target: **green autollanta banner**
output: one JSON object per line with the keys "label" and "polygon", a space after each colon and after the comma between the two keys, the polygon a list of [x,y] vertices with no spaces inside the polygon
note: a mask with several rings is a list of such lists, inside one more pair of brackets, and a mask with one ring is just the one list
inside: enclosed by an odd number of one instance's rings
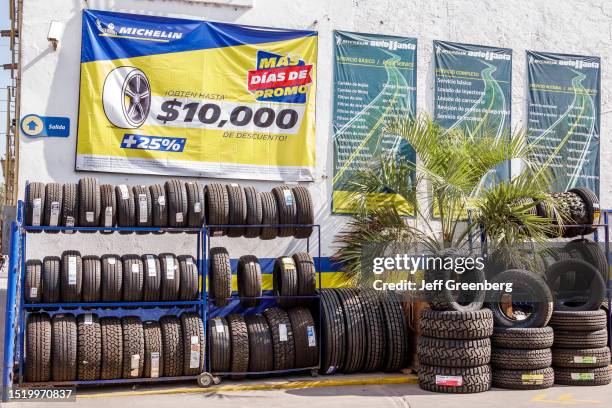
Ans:
{"label": "green autollanta banner", "polygon": [[[416,160],[414,150],[404,139],[384,132],[385,123],[396,115],[414,115],[416,110],[416,68],[417,40],[412,38],[334,31],[334,56],[333,123],[334,165],[332,212],[337,213],[354,213],[356,209],[355,189],[351,184],[356,171],[364,168],[373,162],[382,160]],[[367,196],[367,205],[374,205],[389,201],[394,202],[404,216],[412,214],[412,208],[398,195],[388,190]]]}
{"label": "green autollanta banner", "polygon": [[576,187],[587,187],[599,196],[600,98],[600,58],[596,57],[546,53],[527,51],[528,69],[528,126],[530,141],[541,147],[540,154],[543,162],[549,162],[553,171],[555,183],[553,187],[553,191],[564,191]]}
{"label": "green autollanta banner", "polygon": [[[509,136],[511,120],[512,49],[438,41],[434,41],[435,82],[434,87],[434,118],[438,124],[448,129],[462,128],[476,135],[485,133],[498,139]],[[508,179],[510,172],[510,163],[496,169],[489,179]]]}

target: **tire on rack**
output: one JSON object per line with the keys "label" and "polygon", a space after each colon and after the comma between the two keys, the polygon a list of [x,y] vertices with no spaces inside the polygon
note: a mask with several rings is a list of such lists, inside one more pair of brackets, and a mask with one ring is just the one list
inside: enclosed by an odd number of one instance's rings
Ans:
{"label": "tire on rack", "polygon": [[[252,255],[244,255],[239,258],[237,268],[237,278],[238,294],[240,298],[244,298],[251,297],[256,298],[262,296],[262,279],[261,270],[258,258]],[[244,307],[256,307],[259,303],[259,299],[241,299],[240,302]]]}
{"label": "tire on rack", "polygon": [[175,228],[184,228],[187,222],[188,210],[187,194],[186,192],[184,183],[177,179],[172,179],[165,182],[165,187],[168,203],[168,226]]}
{"label": "tire on rack", "polygon": [[[62,188],[62,209],[60,226],[73,227],[80,225],[78,223],[79,205],[77,193],[78,188],[76,183],[65,183]],[[64,231],[67,233],[71,233],[74,231]]]}
{"label": "tire on rack", "polygon": [[[269,192],[261,192],[260,195],[262,202],[262,225],[275,225],[279,224],[279,220],[278,209],[276,205],[276,201],[273,194]],[[269,227],[261,227],[260,239],[265,240],[269,240],[278,237],[279,231],[278,227],[274,226]]]}
{"label": "tire on rack", "polygon": [[[224,185],[217,183],[213,183],[205,185],[205,211],[206,223],[209,225],[225,225],[229,224],[229,200],[227,190]],[[212,236],[221,236],[226,234],[226,228],[222,227],[212,228],[209,228],[209,234]]]}
{"label": "tire on rack", "polygon": [[542,369],[551,366],[552,360],[551,348],[535,349],[513,349],[493,348],[491,355],[491,364],[493,368],[508,369],[525,370]]}
{"label": "tire on rack", "polygon": [[607,346],[608,336],[607,329],[602,329],[600,330],[588,332],[568,331],[555,330],[554,347],[557,348],[583,349],[584,348],[599,348]]}
{"label": "tire on rack", "polygon": [[366,330],[364,313],[358,298],[357,290],[349,288],[341,288],[336,290],[342,309],[345,320],[346,334],[346,351],[344,364],[341,369],[343,373],[347,374],[360,371],[364,363],[365,357],[366,343],[365,334]]}
{"label": "tire on rack", "polygon": [[388,345],[383,370],[388,372],[397,371],[408,366],[410,361],[408,331],[400,298],[394,291],[388,291],[379,294],[379,298],[382,308],[386,331],[386,337]]}
{"label": "tire on rack", "polygon": [[431,366],[444,367],[478,367],[489,363],[491,359],[491,343],[489,338],[473,340],[441,339],[419,336],[417,343],[417,354],[419,357],[419,363]]}
{"label": "tire on rack", "polygon": [[125,379],[142,377],[144,369],[145,351],[145,345],[143,325],[139,317],[133,316],[126,316],[121,319],[123,338],[123,362],[122,377]]}
{"label": "tire on rack", "polygon": [[42,274],[42,262],[39,260],[26,260],[25,277],[25,296],[26,304],[40,303],[43,297]]}
{"label": "tire on rack", "polygon": [[179,299],[180,283],[180,269],[178,260],[174,254],[169,253],[159,254],[161,281],[161,292],[160,301],[175,301]]}
{"label": "tire on rack", "polygon": [[304,307],[295,307],[288,310],[288,314],[293,332],[295,347],[295,368],[312,368],[317,366],[319,361],[319,346],[317,336],[317,331],[313,317],[309,309]]}
{"label": "tire on rack", "polygon": [[203,186],[198,182],[187,182],[185,186],[187,197],[188,206],[187,217],[187,222],[186,226],[189,228],[201,228],[204,223],[205,217],[204,210],[205,212],[205,198]]}
{"label": "tire on rack", "polygon": [[77,362],[78,366],[77,373],[77,380],[92,381],[100,379],[102,355],[101,334],[100,322],[97,315],[93,314],[82,314],[77,317]]}
{"label": "tire on rack", "polygon": [[[300,186],[296,186],[291,189],[296,202],[296,223],[298,224],[309,225],[314,224],[314,213],[312,197],[311,198],[310,192],[306,187]],[[300,239],[309,238],[314,228],[310,226],[308,227],[295,227],[294,237]]]}
{"label": "tire on rack", "polygon": [[[310,254],[304,251],[295,253],[292,257],[296,266],[297,274],[298,289],[297,292],[298,296],[314,296],[316,292],[316,272],[314,260]],[[307,305],[311,303],[309,299],[299,302],[303,305]]]}
{"label": "tire on rack", "polygon": [[[243,225],[247,224],[247,202],[245,193],[243,189],[240,185],[234,183],[232,184],[226,185],[229,209],[229,224],[234,225]],[[227,229],[227,235],[230,237],[239,237],[245,234],[245,227],[232,227]]]}
{"label": "tire on rack", "polygon": [[577,194],[581,199],[583,201],[589,222],[586,224],[591,224],[591,226],[584,227],[581,233],[583,235],[591,234],[597,230],[597,228],[592,226],[596,222],[595,217],[597,211],[598,214],[600,208],[599,203],[598,197],[590,190],[586,188],[582,187],[574,188],[567,191]]}
{"label": "tire on rack", "polygon": [[563,368],[555,367],[555,384],[578,386],[608,385],[611,381],[611,368],[609,367],[591,368]]}
{"label": "tire on rack", "polygon": [[[26,226],[42,226],[44,221],[45,206],[45,184],[41,182],[31,182],[26,185],[25,204],[25,218]],[[35,233],[40,231],[31,231]]]}
{"label": "tire on rack", "polygon": [[[136,223],[136,215],[135,202],[133,192],[134,191],[125,184],[115,186],[117,205],[117,226],[127,228],[135,227]],[[128,231],[121,231],[121,233],[132,233]]]}
{"label": "tire on rack", "polygon": [[210,248],[210,284],[212,297],[216,306],[224,306],[228,304],[231,296],[232,284],[232,273],[229,255],[226,249],[221,247]]}
{"label": "tire on rack", "polygon": [[[230,372],[239,373],[247,372],[249,365],[249,341],[246,323],[244,317],[238,314],[231,314],[227,316],[227,321],[230,335],[231,353],[231,359]],[[233,378],[238,379],[244,377],[236,374]]]}
{"label": "tire on rack", "polygon": [[82,284],[82,259],[80,253],[77,251],[66,251],[62,253],[61,260],[61,274],[60,278],[61,296],[62,302],[67,303],[81,302]]}
{"label": "tire on rack", "polygon": [[152,209],[152,225],[155,227],[168,227],[168,212],[167,199],[165,190],[163,186],[159,184],[149,185],[150,195],[151,195]]}
{"label": "tire on rack", "polygon": [[272,336],[273,352],[273,370],[287,370],[295,368],[295,345],[292,327],[289,317],[286,311],[277,307],[265,309],[263,314],[267,322]]}
{"label": "tire on rack", "polygon": [[184,354],[183,335],[181,325],[181,321],[175,316],[162,316],[160,319],[160,323],[162,335],[163,349],[162,355],[163,367],[163,376],[170,377],[174,377],[183,375],[183,366]]}
{"label": "tire on rack", "polygon": [[[256,191],[254,187],[250,186],[243,187],[246,200],[246,224],[252,226],[257,225],[261,225],[263,221],[262,199],[260,193]],[[249,238],[258,238],[261,234],[261,227],[248,227],[250,228],[245,228],[244,237]]]}
{"label": "tire on rack", "polygon": [[557,311],[553,312],[550,322],[550,326],[556,330],[573,331],[595,331],[605,329],[607,322],[607,314],[605,310],[599,309],[600,310],[586,311]]}
{"label": "tire on rack", "polygon": [[437,311],[430,309],[424,309],[421,313],[420,326],[420,334],[424,336],[439,338],[458,339],[480,339],[489,337],[493,334],[494,328],[493,315],[490,309],[482,309],[478,311],[463,312],[455,311]]}
{"label": "tire on rack", "polygon": [[81,178],[78,183],[79,215],[79,225],[85,227],[98,227],[100,218],[101,206],[101,201],[100,186],[97,178],[86,177],[88,178]]}
{"label": "tire on rack", "polygon": [[52,365],[52,381],[56,382],[76,380],[77,374],[77,325],[74,315],[68,314],[55,314],[52,319],[51,351]]}
{"label": "tire on rack", "polygon": [[[606,287],[599,271],[592,265],[584,261],[576,259],[568,259],[556,262],[547,268],[546,273],[546,278],[553,290],[558,289],[562,290],[567,288],[560,288],[557,284],[563,276],[569,273],[573,273],[577,280],[584,280],[584,282],[589,282],[586,290],[588,293],[588,298],[586,302],[577,304],[573,302],[569,302],[556,295],[555,310],[564,311],[586,311],[599,309],[605,296]],[[582,279],[578,278],[582,275]]]}
{"label": "tire on rack", "polygon": [[48,314],[44,313],[33,313],[28,316],[25,331],[25,377],[27,382],[46,382],[51,380],[51,353],[52,331],[51,320]]}
{"label": "tire on rack", "polygon": [[192,301],[198,299],[199,280],[198,269],[196,265],[196,260],[190,255],[182,255],[177,258],[179,263],[180,275],[180,282],[179,287],[180,291],[179,296],[179,300],[184,301]]}
{"label": "tire on rack", "polygon": [[123,363],[123,338],[121,320],[117,317],[103,317],[99,319],[101,335],[101,372],[100,379],[105,380],[121,378]]}
{"label": "tire on rack", "polygon": [[547,326],[540,328],[519,328],[505,327],[495,328],[491,339],[493,347],[515,349],[543,349],[552,347],[554,338],[553,327]]}
{"label": "tire on rack", "polygon": [[103,255],[101,258],[101,266],[102,280],[101,288],[102,300],[105,302],[119,302],[122,300],[123,278],[123,263],[118,255]]}
{"label": "tire on rack", "polygon": [[160,300],[161,290],[161,270],[160,261],[156,255],[150,254],[142,255],[143,273],[143,301],[148,302],[156,302]]}
{"label": "tire on rack", "polygon": [[346,338],[346,332],[344,315],[340,301],[335,289],[319,289],[320,300],[321,304],[321,314],[320,319],[321,329],[320,338],[322,350],[321,366],[318,373],[328,375],[333,374],[342,368],[345,360]]}
{"label": "tire on rack", "polygon": [[610,348],[606,346],[607,347],[595,348],[565,349],[557,348],[552,349],[552,365],[555,367],[570,368],[591,368],[606,367],[610,365],[611,357]]}
{"label": "tire on rack", "polygon": [[144,345],[144,366],[143,377],[148,378],[156,378],[163,375],[163,357],[162,334],[160,325],[158,321],[143,321]]}
{"label": "tire on rack", "polygon": [[[117,198],[114,186],[109,184],[100,184],[101,210],[99,226],[103,227],[115,227],[117,222]],[[102,231],[105,232],[113,232],[111,231]]]}
{"label": "tire on rack", "polygon": [[143,271],[143,265],[142,261],[138,255],[129,254],[122,256],[122,266],[123,272],[122,285],[123,301],[128,302],[138,302],[142,300],[143,296],[143,288],[144,284]]}
{"label": "tire on rack", "polygon": [[89,255],[82,258],[82,302],[99,302],[101,299],[101,262],[98,256]]}
{"label": "tire on rack", "polygon": [[[275,296],[298,296],[298,275],[295,261],[290,257],[283,256],[275,259],[273,273],[273,289]],[[280,298],[276,300],[278,304],[284,307],[289,307],[293,306],[297,303],[295,299],[287,298]]]}
{"label": "tire on rack", "polygon": [[202,320],[197,313],[189,312],[181,313],[180,319],[182,328],[184,357],[183,366],[183,375],[188,376],[201,374],[204,368],[205,352],[205,340],[203,324]]}
{"label": "tire on rack", "polygon": [[[451,367],[438,367],[421,364],[418,373],[419,385],[422,389],[434,392],[459,394],[483,392],[489,390],[492,382],[491,369],[489,365],[485,365],[477,367],[463,368]],[[461,385],[447,385],[442,383],[443,377],[449,376],[461,378]]]}
{"label": "tire on rack", "polygon": [[226,319],[222,317],[217,317],[208,320],[207,327],[207,335],[209,351],[210,373],[229,372],[231,369],[232,348],[230,328]]}
{"label": "tire on rack", "polygon": [[258,314],[244,316],[248,335],[249,348],[248,371],[251,372],[272,371],[274,365],[273,358],[273,346],[271,333],[266,320],[262,315]]}
{"label": "tire on rack", "polygon": [[59,303],[61,298],[60,289],[60,257],[48,256],[43,259],[42,266],[42,286],[44,289],[42,292],[42,301],[45,303]]}
{"label": "tire on rack", "polygon": [[517,370],[497,369],[493,370],[492,376],[493,386],[506,389],[519,389],[523,390],[544,389],[552,387],[554,383],[554,370],[550,367],[545,367],[547,368],[532,370]]}
{"label": "tire on rack", "polygon": [[[274,196],[278,213],[279,220],[279,224],[283,225],[296,224],[297,222],[297,209],[294,195],[291,189],[286,186],[280,186],[272,189],[272,193]],[[289,237],[295,234],[295,226],[280,226],[278,233],[278,237]]]}
{"label": "tire on rack", "polygon": [[[44,218],[43,225],[56,227],[61,225],[61,221],[63,194],[63,188],[61,184],[53,182],[46,184],[45,189]],[[58,231],[49,230],[48,233],[57,233]]]}
{"label": "tire on rack", "polygon": [[364,311],[366,331],[366,342],[365,361],[362,370],[364,372],[378,371],[382,369],[385,363],[385,352],[387,344],[385,321],[379,298],[378,292],[373,289],[364,289],[359,292],[359,299]]}
{"label": "tire on rack", "polygon": [[[134,198],[135,214],[135,227],[152,227],[152,201],[149,188],[145,185],[132,186],[132,190]],[[148,233],[145,231],[140,231],[139,234]]]}
{"label": "tire on rack", "polygon": [[[605,284],[608,280],[608,266],[605,252],[600,243],[588,240],[589,239],[577,239],[567,243],[564,248],[567,252],[571,254],[571,257],[581,258],[596,268],[600,273]],[[588,281],[587,284],[580,288],[588,288]]]}

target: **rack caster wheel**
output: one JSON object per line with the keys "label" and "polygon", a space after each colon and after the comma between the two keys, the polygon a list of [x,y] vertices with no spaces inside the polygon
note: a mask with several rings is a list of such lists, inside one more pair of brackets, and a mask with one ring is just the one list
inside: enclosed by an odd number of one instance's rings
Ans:
{"label": "rack caster wheel", "polygon": [[214,376],[208,373],[202,373],[197,376],[197,385],[203,388],[207,388],[211,386],[214,382]]}
{"label": "rack caster wheel", "polygon": [[318,377],[319,375],[319,373],[317,369],[312,369],[310,373],[312,377]]}
{"label": "rack caster wheel", "polygon": [[221,382],[221,377],[217,376],[214,376],[213,374],[213,384],[215,385],[219,385]]}

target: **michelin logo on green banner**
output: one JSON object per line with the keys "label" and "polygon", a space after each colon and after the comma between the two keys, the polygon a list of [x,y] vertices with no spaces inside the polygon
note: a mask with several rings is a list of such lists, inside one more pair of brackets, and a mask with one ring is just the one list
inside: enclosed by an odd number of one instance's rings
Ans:
{"label": "michelin logo on green banner", "polygon": [[[415,115],[416,105],[416,65],[417,39],[391,36],[334,31],[333,137],[334,151],[333,201],[332,208],[333,213],[349,214],[356,212],[355,188],[351,185],[355,172],[381,160],[415,160],[415,152],[404,139],[384,132],[385,124],[393,117],[399,115]],[[384,202],[394,202],[404,216],[414,212],[400,196],[392,192],[382,191],[367,197],[367,205],[375,205]]]}
{"label": "michelin logo on green banner", "polygon": [[600,58],[596,57],[558,54],[528,51],[528,128],[531,142],[541,147],[540,153],[543,162],[550,163],[554,176],[553,191],[564,191],[577,187],[587,187],[599,196],[600,91]]}

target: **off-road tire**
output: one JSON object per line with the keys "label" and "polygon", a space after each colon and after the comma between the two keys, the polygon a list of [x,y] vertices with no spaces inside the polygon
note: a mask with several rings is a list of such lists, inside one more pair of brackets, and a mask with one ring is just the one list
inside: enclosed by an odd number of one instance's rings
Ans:
{"label": "off-road tire", "polygon": [[[276,296],[298,296],[298,275],[296,266],[292,257],[279,257],[275,259],[273,273],[273,291]],[[290,307],[296,304],[295,299],[287,298],[280,298],[276,300],[278,304],[285,307]]]}
{"label": "off-road tire", "polygon": [[187,195],[184,183],[177,179],[172,179],[165,182],[165,189],[167,198],[168,210],[168,226],[175,228],[183,228],[187,225],[188,207]]}
{"label": "off-road tire", "polygon": [[120,227],[136,227],[136,205],[133,190],[129,187],[125,185],[117,185],[115,187],[117,206],[117,225]]}
{"label": "off-road tire", "polygon": [[178,260],[174,254],[165,253],[159,255],[161,282],[161,301],[175,301],[179,299],[180,289],[180,269]]}
{"label": "off-road tire", "polygon": [[550,367],[533,370],[518,370],[496,369],[493,370],[493,386],[498,388],[511,389],[531,390],[538,389],[544,389],[552,387],[554,383],[554,370]]}
{"label": "off-road tire", "polygon": [[42,276],[42,262],[39,260],[27,260],[26,263],[25,286],[25,293],[26,303],[31,304],[36,303],[40,303],[43,295]]}
{"label": "off-road tire", "polygon": [[387,350],[383,370],[389,372],[397,371],[408,366],[410,361],[408,331],[401,302],[399,296],[392,291],[379,293],[379,299],[381,303],[386,330]]}
{"label": "off-road tire", "polygon": [[55,314],[51,320],[52,328],[51,341],[52,381],[56,382],[76,380],[77,374],[77,325],[74,315],[68,314]]}
{"label": "off-road tire", "polygon": [[553,344],[554,336],[552,327],[547,326],[540,328],[519,328],[505,327],[495,328],[491,339],[493,347],[502,348],[518,349],[529,350],[550,348]]}
{"label": "off-road tire", "polygon": [[551,366],[552,360],[551,348],[537,349],[533,349],[529,350],[525,349],[513,349],[493,348],[491,355],[491,364],[493,368],[523,370],[542,369]]}
{"label": "off-road tire", "polygon": [[115,227],[117,220],[117,197],[115,191],[115,186],[108,184],[100,184],[101,209],[99,225],[102,227]]}
{"label": "off-road tire", "polygon": [[429,337],[467,340],[472,339],[480,339],[490,337],[493,333],[494,328],[492,311],[488,309],[482,309],[478,311],[463,312],[453,311],[435,311],[431,309],[425,309],[421,312],[420,327],[420,334]]}
{"label": "off-road tire", "polygon": [[[555,368],[555,384],[578,386],[608,385],[611,381],[611,370],[609,366],[607,367],[593,368],[589,369],[583,368]],[[586,374],[591,375],[595,378],[586,380],[574,379],[572,378],[572,374]]]}
{"label": "off-road tire", "polygon": [[163,186],[159,184],[149,185],[150,195],[151,195],[152,209],[152,225],[155,227],[161,227],[163,228],[168,226],[168,206],[166,192]]}
{"label": "off-road tire", "polygon": [[363,367],[361,371],[366,372],[378,371],[383,368],[385,361],[385,353],[387,346],[387,333],[385,325],[385,320],[379,298],[379,293],[373,289],[366,289],[360,291],[358,296],[364,312],[366,332],[366,344],[365,359]]}
{"label": "off-road tire", "polygon": [[52,331],[51,320],[48,314],[44,313],[33,313],[28,316],[25,335],[26,339],[25,350],[25,377],[28,382],[46,382],[51,380],[51,353]]}
{"label": "off-road tire", "polygon": [[[62,184],[53,182],[46,184],[45,189],[44,216],[43,226],[52,226],[56,227],[61,225],[61,220],[63,196],[63,189]],[[52,210],[55,205],[56,209],[55,216]],[[57,233],[58,231],[47,230],[50,233]]]}
{"label": "off-road tire", "polygon": [[104,317],[99,319],[101,334],[101,372],[100,379],[104,380],[121,378],[123,363],[123,340],[122,327],[120,319],[116,317]]}
{"label": "off-road tire", "polygon": [[[121,319],[123,338],[123,363],[122,378],[135,378],[142,377],[144,369],[145,351],[145,346],[143,325],[139,317],[133,316],[126,316]],[[133,357],[137,355],[138,356],[137,367],[136,365]]]}
{"label": "off-road tire", "polygon": [[554,367],[573,368],[596,368],[609,366],[611,361],[610,348],[606,346],[606,347],[586,349],[568,349],[556,348],[552,349],[552,364]]}
{"label": "off-road tire", "polygon": [[272,336],[266,320],[262,315],[258,314],[244,316],[247,329],[249,345],[249,357],[248,372],[272,371],[274,365],[273,356],[273,349]]}
{"label": "off-road tire", "polygon": [[321,364],[319,373],[328,375],[333,374],[342,368],[345,359],[346,339],[346,329],[343,309],[335,289],[319,289],[321,305],[321,312],[320,321],[322,332],[320,335],[322,351]]}
{"label": "off-road tire", "polygon": [[183,341],[183,335],[181,326],[181,322],[177,316],[162,316],[160,321],[163,345],[163,375],[167,377],[174,377],[183,375],[184,346]]}
{"label": "off-road tire", "polygon": [[417,352],[420,364],[442,367],[476,367],[488,364],[491,360],[491,344],[489,338],[473,340],[439,339],[423,336],[419,336],[417,343]]}
{"label": "off-road tire", "polygon": [[187,182],[185,186],[187,197],[188,206],[187,227],[192,228],[201,228],[205,220],[205,202],[204,187],[198,182]]}
{"label": "off-road tire", "polygon": [[[217,183],[212,183],[205,186],[205,211],[206,221],[208,225],[229,225],[229,200],[227,190],[224,185]],[[208,233],[213,236],[221,236],[226,234],[226,228],[222,227],[210,227]]]}
{"label": "off-road tire", "polygon": [[192,301],[197,299],[198,295],[199,277],[195,259],[190,255],[182,255],[177,258],[179,262],[180,276],[180,289],[179,300],[184,301]]}
{"label": "off-road tire", "polygon": [[210,280],[211,292],[214,302],[218,306],[224,306],[228,304],[231,296],[232,282],[232,275],[229,255],[226,249],[221,247],[210,248]]}
{"label": "off-road tire", "polygon": [[78,183],[79,211],[79,225],[85,227],[95,227],[99,226],[101,207],[101,197],[99,181],[95,178],[88,177],[80,179]]}
{"label": "off-road tire", "polygon": [[[309,225],[314,224],[314,211],[312,198],[308,189],[302,186],[296,186],[291,189],[295,200],[297,214],[296,219],[297,224]],[[306,227],[295,227],[294,237],[300,239],[308,238],[312,233],[313,227],[310,226]]]}
{"label": "off-road tire", "polygon": [[[252,226],[261,225],[263,221],[262,201],[260,193],[256,191],[254,187],[250,186],[245,186],[243,188],[246,199],[246,210],[247,214],[245,223]],[[260,236],[261,232],[261,227],[248,227],[250,228],[245,228],[244,237],[249,238],[255,238]]]}
{"label": "off-road tire", "polygon": [[[279,218],[279,224],[284,225],[293,224],[297,224],[297,208],[294,196],[290,188],[286,186],[280,186],[272,189],[272,192],[276,201],[276,205]],[[294,235],[295,231],[295,226],[280,226],[278,233],[278,237],[289,237]]]}
{"label": "off-road tire", "polygon": [[[237,281],[239,297],[243,298],[252,297],[254,298],[262,296],[262,279],[261,270],[258,258],[252,255],[246,255],[239,258],[237,269]],[[256,307],[259,303],[259,299],[241,299],[240,302],[245,307]]]}
{"label": "off-road tire", "polygon": [[138,302],[142,300],[143,296],[144,279],[143,272],[143,265],[139,255],[125,255],[122,256],[123,270],[122,288],[123,294],[123,300],[127,302]]}
{"label": "off-road tire", "polygon": [[[230,314],[227,318],[231,343],[231,372],[238,373],[246,372],[249,367],[249,341],[245,319],[242,315],[236,314]],[[234,378],[241,378],[242,376],[238,375]]]}
{"label": "off-road tire", "polygon": [[102,286],[101,290],[102,294],[102,300],[105,302],[120,302],[122,298],[123,280],[123,265],[122,261],[118,255],[104,255],[101,257],[102,273]]}
{"label": "off-road tire", "polygon": [[607,346],[608,336],[606,329],[597,330],[597,331],[587,332],[567,331],[555,330],[554,347],[557,348],[569,348],[573,349],[590,348],[599,348]]}
{"label": "off-road tire", "polygon": [[134,195],[135,217],[135,227],[152,227],[152,200],[149,188],[145,185],[132,186],[133,197]]}
{"label": "off-road tire", "polygon": [[[180,318],[182,327],[183,339],[184,361],[183,375],[198,375],[203,371],[205,358],[205,341],[203,323],[201,319],[196,313],[188,312],[181,314]],[[193,367],[191,363],[192,358],[191,353],[199,354],[199,361],[197,367]],[[195,342],[194,342],[196,335],[199,347],[199,350],[194,350]],[[193,359],[195,361],[195,355]]]}
{"label": "off-road tire", "polygon": [[606,328],[607,318],[606,310],[600,309],[599,310],[585,311],[554,311],[550,321],[550,326],[556,330],[571,331],[596,331]]}
{"label": "off-road tire", "polygon": [[584,204],[586,213],[588,218],[587,219],[586,225],[592,225],[584,227],[580,234],[584,235],[591,234],[597,230],[597,228],[592,226],[595,221],[595,211],[599,209],[599,201],[596,195],[590,190],[586,188],[582,187],[574,188],[567,191],[576,194],[580,197]]}
{"label": "off-road tire", "polygon": [[142,255],[143,277],[144,282],[143,287],[143,301],[148,302],[156,302],[160,300],[161,292],[161,268],[160,261],[156,255],[150,254]]}
{"label": "off-road tire", "polygon": [[[65,303],[73,303],[81,301],[82,285],[82,259],[80,253],[77,251],[66,251],[62,253],[61,262],[61,275],[60,279],[61,295],[62,301]],[[69,277],[69,258],[74,256],[76,260],[75,279],[74,284],[70,284]]]}
{"label": "off-road tire", "polygon": [[[464,368],[450,367],[438,367],[421,364],[418,372],[419,386],[423,389],[434,392],[459,394],[483,392],[490,389],[492,381],[491,369],[489,365],[485,365],[477,367]],[[461,376],[463,381],[462,386],[452,386],[436,384],[436,376]]]}
{"label": "off-road tire", "polygon": [[77,376],[78,380],[91,381],[100,379],[102,353],[101,332],[100,323],[97,315],[93,314],[82,314],[77,317],[77,365],[78,363]]}
{"label": "off-road tire", "polygon": [[[262,202],[262,225],[275,225],[279,224],[279,219],[278,210],[274,196],[271,192],[261,192],[260,195]],[[266,227],[261,227],[260,239],[265,240],[270,240],[279,236],[279,229],[275,226],[270,226]]]}
{"label": "off-road tire", "polygon": [[[160,325],[158,321],[143,321],[144,345],[144,368],[143,377],[148,378],[152,378],[152,374],[156,374],[154,378],[163,376],[163,357],[162,334]],[[156,373],[154,373],[153,366],[153,357],[156,352],[157,368]]]}
{"label": "off-road tire", "polygon": [[[295,360],[295,347],[293,331],[288,314],[283,310],[277,307],[265,309],[263,314],[267,321],[272,337],[273,350],[274,370],[286,370],[294,368]],[[281,330],[281,325],[284,325],[284,330]]]}
{"label": "off-road tire", "polygon": [[[29,182],[26,187],[25,208],[25,220],[27,226],[42,226],[44,222],[45,207],[45,184],[41,182]],[[35,201],[39,202],[39,206],[35,206]],[[35,219],[37,220],[36,225],[32,225]]]}
{"label": "off-road tire", "polygon": [[[225,186],[227,190],[227,194],[229,207],[229,224],[234,225],[243,225],[247,224],[247,202],[245,193],[241,186],[237,184],[230,184]],[[227,229],[227,235],[230,237],[239,237],[245,234],[245,227],[232,227]]]}
{"label": "off-road tire", "polygon": [[52,256],[43,257],[42,280],[42,301],[45,303],[59,303],[61,298],[60,285],[60,269],[61,261],[59,257]]}
{"label": "off-road tire", "polygon": [[87,255],[82,258],[82,302],[99,302],[101,299],[101,262],[99,257],[91,255]]}
{"label": "off-road tire", "polygon": [[[67,183],[63,185],[62,192],[62,205],[61,221],[60,226],[73,227],[80,225],[78,223],[79,205],[77,193],[77,183]],[[66,231],[66,233],[71,233],[74,231]]]}
{"label": "off-road tire", "polygon": [[227,320],[222,317],[216,317],[209,320],[207,326],[207,335],[209,347],[210,369],[211,373],[228,372],[231,370],[231,365],[232,349],[230,329]]}

